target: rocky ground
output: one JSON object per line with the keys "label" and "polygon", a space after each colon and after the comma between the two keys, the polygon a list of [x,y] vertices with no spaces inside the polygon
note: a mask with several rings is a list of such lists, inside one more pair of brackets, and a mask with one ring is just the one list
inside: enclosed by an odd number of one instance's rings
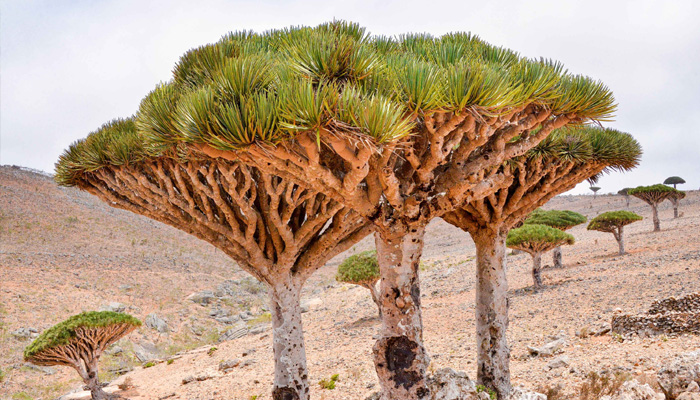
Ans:
{"label": "rocky ground", "polygon": [[[123,396],[133,399],[270,399],[272,364],[271,340],[264,288],[235,267],[220,251],[177,230],[106,205],[91,196],[73,189],[58,188],[49,177],[11,167],[0,167],[0,399],[51,399],[81,387],[76,373],[66,368],[36,368],[21,362],[21,351],[36,333],[82,310],[123,309],[147,322],[143,328],[118,343],[104,359],[101,366],[105,380],[113,379]],[[613,235],[587,231],[583,225],[570,230],[578,243],[564,249],[564,268],[544,270],[545,290],[531,291],[530,258],[526,253],[507,257],[511,301],[509,338],[513,357],[511,365],[514,383],[531,389],[560,387],[563,398],[570,398],[590,372],[624,372],[654,386],[657,373],[677,355],[699,348],[700,337],[691,335],[646,337],[590,336],[584,333],[605,331],[615,313],[645,313],[653,300],[700,291],[700,191],[690,191],[680,207],[684,215],[674,221],[670,202],[661,205],[662,232],[653,234],[649,206],[633,198],[630,209],[646,219],[627,228],[627,256],[618,256]],[[313,399],[363,399],[378,389],[371,359],[372,337],[380,326],[367,289],[334,282],[334,271],[346,255],[374,247],[369,237],[313,275],[304,291],[304,323]],[[433,359],[431,370],[450,367],[475,377],[474,290],[474,247],[468,235],[438,219],[428,229],[421,276],[426,345]],[[592,217],[602,212],[626,208],[621,196],[558,196],[545,208],[570,209]],[[558,353],[551,356],[532,356],[528,347],[539,347],[560,339]],[[335,390],[322,389],[317,383],[338,373]]]}

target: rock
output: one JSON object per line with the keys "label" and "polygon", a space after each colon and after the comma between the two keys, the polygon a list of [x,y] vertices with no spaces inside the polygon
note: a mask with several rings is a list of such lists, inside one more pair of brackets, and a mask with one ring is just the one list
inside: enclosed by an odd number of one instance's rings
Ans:
{"label": "rock", "polygon": [[550,342],[539,348],[530,346],[526,347],[532,356],[552,356],[560,351],[567,343],[566,338],[560,338],[551,342]]}
{"label": "rock", "polygon": [[40,372],[46,375],[51,375],[55,374],[55,370],[53,368],[47,367],[39,366],[29,363],[25,363],[24,362],[23,367],[39,372]]}
{"label": "rock", "polygon": [[109,311],[121,313],[125,311],[127,309],[127,305],[117,302],[111,302],[102,306],[99,311]]}
{"label": "rock", "polygon": [[213,378],[213,376],[205,374],[206,375],[190,376],[186,377],[182,380],[182,384],[185,385],[192,382],[204,381]]}
{"label": "rock", "polygon": [[35,328],[30,327],[28,328],[20,328],[16,330],[11,332],[12,336],[19,340],[26,340],[36,338],[39,334],[37,329]]}
{"label": "rock", "polygon": [[657,379],[659,385],[668,398],[674,398],[686,391],[693,382],[700,385],[700,350],[679,355],[667,366],[662,367],[657,373]]}
{"label": "rock", "polygon": [[105,354],[112,355],[114,355],[122,353],[124,351],[122,347],[115,345],[113,346],[112,346],[106,350],[105,349]]}
{"label": "rock", "polygon": [[154,313],[150,313],[145,319],[145,325],[161,333],[166,334],[170,332],[170,329],[166,321]]}
{"label": "rock", "polygon": [[226,372],[240,365],[242,360],[238,359],[234,359],[232,360],[222,361],[219,365],[218,369],[221,371]]}
{"label": "rock", "polygon": [[252,354],[256,352],[256,349],[251,349],[253,348],[246,350],[242,353],[243,358],[244,357],[245,357]]}
{"label": "rock", "polygon": [[684,392],[677,397],[676,400],[700,400],[700,393],[692,392]]}
{"label": "rock", "polygon": [[475,383],[468,378],[466,373],[460,371],[456,371],[450,368],[443,368],[436,371],[428,380],[428,385],[431,391],[431,395],[430,400],[475,400],[479,399]]}
{"label": "rock", "polygon": [[215,298],[215,296],[213,292],[209,290],[205,290],[200,292],[194,293],[188,296],[187,299],[195,303],[199,304],[203,306],[210,304]]}
{"label": "rock", "polygon": [[301,312],[304,313],[308,312],[311,310],[319,308],[323,303],[323,300],[319,298],[311,298],[313,299],[309,299],[302,301],[301,302]]}
{"label": "rock", "polygon": [[245,324],[240,323],[221,334],[218,340],[219,343],[225,341],[233,340],[247,335],[249,331]]}
{"label": "rock", "polygon": [[140,344],[133,344],[133,351],[136,358],[141,362],[146,362],[157,359],[158,350],[154,344],[149,342],[147,342]]}
{"label": "rock", "polygon": [[565,355],[563,355],[553,359],[547,364],[547,368],[551,369],[549,370],[561,368],[570,366],[569,365],[569,357]]}
{"label": "rock", "polygon": [[231,316],[227,317],[215,318],[217,322],[219,322],[223,324],[230,325],[235,323],[239,321],[241,317],[237,316]]}
{"label": "rock", "polygon": [[601,397],[600,400],[664,400],[664,395],[656,392],[647,384],[642,384],[635,380],[632,380],[625,382],[618,392],[612,395],[613,396],[608,395]]}
{"label": "rock", "polygon": [[690,383],[685,390],[687,392],[700,392],[700,385],[696,382],[694,381]]}
{"label": "rock", "polygon": [[520,387],[516,387],[512,389],[512,391],[509,400],[547,400],[547,396],[543,394],[535,392],[530,391]]}

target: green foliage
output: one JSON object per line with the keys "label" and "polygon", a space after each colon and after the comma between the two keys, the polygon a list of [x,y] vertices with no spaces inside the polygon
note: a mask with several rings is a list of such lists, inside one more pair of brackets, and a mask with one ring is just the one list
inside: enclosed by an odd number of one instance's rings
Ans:
{"label": "green foliage", "polygon": [[[257,143],[279,143],[301,132],[320,132],[324,130],[356,135],[376,145],[397,141],[416,132],[425,113],[472,110],[485,115],[502,114],[512,108],[534,103],[552,110],[555,115],[573,115],[576,122],[611,119],[616,107],[612,93],[605,85],[588,77],[571,75],[556,61],[526,58],[511,50],[492,45],[469,33],[453,33],[440,37],[421,34],[409,34],[391,38],[370,35],[357,23],[334,21],[314,27],[295,27],[258,33],[246,31],[228,33],[217,42],[187,51],[176,64],[171,82],[160,84],[143,99],[135,118],[113,121],[74,144],[61,156],[56,166],[56,181],[65,186],[78,185],[84,175],[107,166],[132,164],[151,157],[192,157],[183,144],[208,144],[221,150],[235,150]],[[599,139],[622,139],[618,146],[605,146],[593,136],[587,141],[597,158],[620,159],[638,144],[621,136],[610,135],[608,130],[600,130]],[[639,160],[633,156],[626,162],[612,163],[612,168],[627,168]],[[576,153],[575,149],[569,148],[564,154]]]}
{"label": "green foliage", "polygon": [[677,190],[671,187],[661,184],[656,184],[649,186],[639,186],[628,191],[629,194],[634,196],[655,193],[667,193],[678,192]]}
{"label": "green foliage", "polygon": [[599,215],[592,219],[587,227],[588,230],[595,230],[605,232],[611,232],[616,228],[630,224],[634,222],[642,220],[644,218],[637,214],[629,211],[616,211],[606,212]]}
{"label": "green foliage", "polygon": [[376,282],[380,278],[379,267],[377,259],[376,250],[362,252],[349,257],[340,264],[336,276],[336,281],[357,284]]}
{"label": "green foliage", "polygon": [[320,381],[319,380],[319,385],[322,389],[333,390],[335,387],[335,385],[339,378],[339,374],[335,374],[330,377],[330,379],[324,379]]}
{"label": "green foliage", "polygon": [[1,384],[4,380],[6,376],[6,374],[1,368],[0,371],[0,382]]}
{"label": "green foliage", "polygon": [[216,351],[217,349],[218,351],[217,347],[210,347],[207,352],[207,355],[211,356],[209,357],[213,356],[213,355]]}
{"label": "green foliage", "polygon": [[127,314],[105,311],[93,312],[86,312],[73,316],[62,322],[44,331],[28,346],[24,349],[24,357],[26,361],[34,355],[45,349],[63,345],[68,343],[76,334],[75,330],[80,327],[104,327],[117,324],[129,324],[136,327],[141,326],[141,321]]}
{"label": "green foliage", "polygon": [[595,193],[601,189],[600,187],[595,186],[591,186],[589,189]]}
{"label": "green foliage", "polygon": [[167,360],[166,363],[168,365],[169,365],[173,364],[175,360],[171,358]]}
{"label": "green foliage", "polygon": [[617,192],[618,194],[624,196],[628,196],[631,189],[632,188],[623,188]]}
{"label": "green foliage", "polygon": [[573,236],[562,231],[545,225],[535,224],[527,224],[517,228],[510,230],[507,236],[506,243],[507,247],[520,250],[542,252],[547,251],[562,245],[569,245],[574,244],[575,240]]}
{"label": "green foliage", "polygon": [[152,367],[156,365],[156,363],[152,361],[150,361],[146,362],[143,366],[143,368],[148,368]]}
{"label": "green foliage", "polygon": [[477,385],[476,388],[477,393],[486,392],[489,396],[490,399],[494,400],[498,397],[497,396],[496,392],[491,389],[487,388],[483,385]]}
{"label": "green foliage", "polygon": [[33,400],[32,396],[25,392],[17,392],[12,395],[12,400]]}
{"label": "green foliage", "polygon": [[671,176],[664,180],[663,184],[670,185],[672,185],[683,184],[687,182],[682,178],[677,176]]}
{"label": "green foliage", "polygon": [[584,223],[587,219],[584,215],[568,210],[547,210],[537,209],[532,212],[524,222],[524,224],[538,224],[545,225],[562,230],[566,230],[574,226]]}

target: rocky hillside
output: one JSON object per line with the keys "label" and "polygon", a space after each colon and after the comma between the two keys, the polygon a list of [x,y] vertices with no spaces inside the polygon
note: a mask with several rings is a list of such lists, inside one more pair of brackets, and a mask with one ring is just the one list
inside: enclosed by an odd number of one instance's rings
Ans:
{"label": "rocky hillside", "polygon": [[[109,206],[78,190],[57,187],[49,177],[14,167],[0,167],[0,399],[51,399],[81,387],[76,374],[65,368],[38,368],[22,363],[21,351],[38,332],[81,310],[106,309],[124,310],[146,321],[146,325],[113,347],[101,365],[105,379],[115,379],[112,389],[131,399],[269,399],[272,369],[271,342],[264,287],[248,277],[218,250],[175,229]],[[676,355],[700,346],[698,335],[620,336],[607,333],[613,314],[645,312],[654,300],[700,291],[700,193],[694,190],[681,204],[682,217],[674,221],[669,202],[661,206],[662,232],[653,234],[649,207],[633,198],[630,209],[646,219],[627,228],[627,256],[616,256],[617,246],[611,234],[587,231],[583,225],[570,229],[578,243],[564,249],[564,268],[544,270],[545,289],[536,293],[531,290],[530,256],[523,254],[508,256],[511,303],[510,337],[514,383],[533,389],[557,388],[567,399],[591,373],[618,372],[655,385],[656,376]],[[366,289],[334,282],[334,271],[344,254],[331,261],[311,279],[304,290],[304,320],[313,399],[363,399],[377,389],[371,358],[372,338],[379,326],[375,308]],[[421,273],[426,345],[432,357],[434,370],[449,366],[475,377],[474,314],[474,247],[468,235],[439,220],[429,226]],[[558,196],[545,208],[570,209],[592,217],[601,212],[626,208],[621,196]],[[339,374],[335,389],[328,391],[315,383]],[[367,238],[346,253],[372,248],[372,238]],[[532,353],[557,341],[552,355]]]}

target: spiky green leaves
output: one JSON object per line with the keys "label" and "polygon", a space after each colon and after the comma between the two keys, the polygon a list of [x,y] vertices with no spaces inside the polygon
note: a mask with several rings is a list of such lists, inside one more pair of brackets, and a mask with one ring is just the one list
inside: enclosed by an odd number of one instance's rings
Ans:
{"label": "spiky green leaves", "polygon": [[562,230],[566,230],[574,226],[584,223],[587,219],[584,215],[568,210],[546,210],[538,209],[533,211],[523,223],[526,224],[539,224],[548,226]]}
{"label": "spiky green leaves", "polygon": [[604,232],[613,232],[621,227],[643,219],[644,218],[635,213],[627,211],[613,211],[609,212],[606,212],[599,215],[592,219],[587,227],[587,230],[594,230]]}
{"label": "spiky green leaves", "polygon": [[340,282],[359,284],[370,284],[377,281],[380,277],[378,262],[375,250],[358,253],[349,257],[340,264],[336,276],[336,280]]}
{"label": "spiky green leaves", "polygon": [[687,182],[682,178],[677,176],[671,176],[664,180],[663,184],[670,185],[672,185],[683,184]]}
{"label": "spiky green leaves", "polygon": [[94,311],[90,312],[86,312],[73,316],[62,322],[42,332],[24,351],[24,358],[27,360],[45,349],[60,346],[66,344],[76,336],[76,329],[80,327],[94,328],[105,327],[118,324],[127,324],[136,327],[141,326],[141,321],[127,314],[105,311],[99,312]]}
{"label": "spiky green leaves", "polygon": [[573,236],[558,229],[544,225],[536,224],[527,224],[517,228],[510,230],[507,236],[506,243],[507,247],[524,251],[532,254],[544,252],[551,250],[562,245],[569,245],[573,244],[575,240]]}

